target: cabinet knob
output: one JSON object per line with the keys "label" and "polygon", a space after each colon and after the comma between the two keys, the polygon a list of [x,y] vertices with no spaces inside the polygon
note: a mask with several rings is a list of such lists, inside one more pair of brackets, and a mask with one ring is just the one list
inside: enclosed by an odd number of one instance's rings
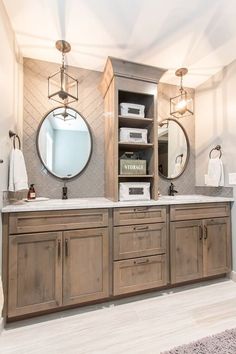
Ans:
{"label": "cabinet knob", "polygon": [[3,159],[0,159],[0,163],[2,164],[4,162]]}

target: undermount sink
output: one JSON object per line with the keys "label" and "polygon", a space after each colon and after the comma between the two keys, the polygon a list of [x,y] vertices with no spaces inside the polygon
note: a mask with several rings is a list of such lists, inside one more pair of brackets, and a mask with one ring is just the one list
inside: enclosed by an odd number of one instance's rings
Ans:
{"label": "undermount sink", "polygon": [[173,200],[180,201],[192,201],[196,200],[197,201],[202,199],[204,197],[201,195],[176,195],[174,196],[162,196],[158,199],[160,200],[173,201]]}

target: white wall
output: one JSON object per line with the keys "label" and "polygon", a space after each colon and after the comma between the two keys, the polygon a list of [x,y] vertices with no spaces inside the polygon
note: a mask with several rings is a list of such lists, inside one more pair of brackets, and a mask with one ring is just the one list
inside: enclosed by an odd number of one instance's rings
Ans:
{"label": "white wall", "polygon": [[[208,160],[209,151],[217,144],[221,144],[223,154],[222,158],[225,171],[225,186],[229,186],[228,179],[229,172],[236,172],[236,60],[221,71],[196,89],[195,96],[195,115],[196,167],[196,185],[204,185],[204,173],[206,173]],[[233,247],[233,268],[236,272],[236,206],[232,206],[232,213]],[[234,188],[234,195],[236,198],[236,185]]]}
{"label": "white wall", "polygon": [[[4,163],[0,165],[0,210],[2,206],[2,191],[7,190],[8,170],[8,164],[9,154],[12,144],[8,135],[9,128],[17,132],[21,135],[22,133],[22,127],[23,121],[22,117],[23,95],[23,72],[21,62],[21,58],[18,52],[13,31],[3,5],[2,0],[0,0],[0,41],[1,45],[0,66],[0,100],[1,104],[0,117],[0,159],[4,159]],[[0,221],[0,274],[1,276],[2,250],[2,238],[1,219]],[[0,311],[2,299],[0,294]],[[1,277],[0,279],[0,285],[1,283]]]}

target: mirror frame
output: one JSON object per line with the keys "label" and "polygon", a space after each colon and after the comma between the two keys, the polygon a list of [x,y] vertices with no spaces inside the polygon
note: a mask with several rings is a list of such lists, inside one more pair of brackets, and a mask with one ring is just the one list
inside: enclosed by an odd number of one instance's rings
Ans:
{"label": "mirror frame", "polygon": [[71,177],[60,177],[49,170],[43,161],[39,149],[39,135],[41,127],[47,116],[55,110],[59,108],[64,108],[64,106],[57,106],[50,110],[45,114],[41,120],[37,129],[36,144],[37,153],[40,160],[40,161],[49,174],[50,175],[61,181],[70,181],[76,178],[84,172],[88,166],[89,162],[90,162],[93,150],[93,137],[91,129],[89,125],[84,117],[80,112],[73,108],[68,106],[67,108],[74,110],[77,114],[79,114],[84,121],[87,127],[91,140],[91,144],[90,153],[87,161],[85,165],[82,170],[75,175]]}
{"label": "mirror frame", "polygon": [[[167,177],[163,175],[163,174],[159,172],[159,168],[158,171],[158,173],[161,178],[168,180],[174,180],[178,178],[185,172],[187,165],[189,161],[190,155],[190,145],[188,136],[186,131],[184,127],[175,119],[171,118],[168,118],[164,119],[160,122],[158,122],[158,126],[165,121],[173,121],[179,125],[183,132],[186,139],[187,149],[187,154],[186,158],[182,171],[175,177]],[[158,160],[159,158],[159,151],[158,153]],[[159,149],[159,144],[158,146],[158,151]]]}

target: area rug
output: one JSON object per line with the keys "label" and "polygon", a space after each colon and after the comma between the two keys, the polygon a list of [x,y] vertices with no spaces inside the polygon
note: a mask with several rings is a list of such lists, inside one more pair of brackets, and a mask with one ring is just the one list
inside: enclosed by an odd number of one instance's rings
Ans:
{"label": "area rug", "polygon": [[191,343],[186,345],[181,346],[174,348],[169,351],[162,352],[161,354],[236,354],[236,329],[230,329],[232,330],[227,330],[223,332],[216,335],[206,337],[200,340]]}

